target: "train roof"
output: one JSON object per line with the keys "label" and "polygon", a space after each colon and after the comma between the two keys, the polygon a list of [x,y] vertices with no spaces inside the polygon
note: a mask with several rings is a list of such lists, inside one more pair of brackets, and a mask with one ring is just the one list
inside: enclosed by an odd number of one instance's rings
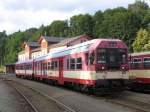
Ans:
{"label": "train roof", "polygon": [[105,41],[114,41],[118,42],[117,41],[121,42],[121,40],[117,39],[92,39],[94,40],[90,40],[76,45],[65,48],[58,50],[51,51],[51,52],[47,54],[36,58],[37,59],[33,59],[22,61],[17,62],[14,64],[22,64],[29,63],[35,61],[40,61],[46,59],[53,58],[62,57],[66,55],[76,53],[88,51],[88,49],[90,49],[94,48],[98,45],[99,45],[100,42]]}
{"label": "train roof", "polygon": [[[43,56],[36,58],[35,61],[40,61],[44,59],[54,58],[58,57],[62,57],[66,55],[76,53],[88,51],[88,49],[96,47],[101,41],[122,41],[118,39],[92,39],[94,40],[87,41],[76,45],[61,49],[62,50],[56,50],[49,53]],[[94,44],[94,45],[91,44],[95,43]]]}
{"label": "train roof", "polygon": [[33,62],[33,59],[29,59],[31,60],[19,61],[14,64],[20,64]]}
{"label": "train roof", "polygon": [[129,54],[132,56],[137,56],[146,55],[150,55],[150,51],[146,51],[144,52],[139,52]]}

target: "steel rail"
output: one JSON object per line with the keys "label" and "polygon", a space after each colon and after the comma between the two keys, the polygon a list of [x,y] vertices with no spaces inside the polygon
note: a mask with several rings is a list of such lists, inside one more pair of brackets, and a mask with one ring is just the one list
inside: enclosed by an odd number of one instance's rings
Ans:
{"label": "steel rail", "polygon": [[[69,112],[78,112],[74,110],[68,106],[54,98],[48,95],[47,94],[36,89],[28,86],[20,83],[20,82],[14,80],[10,80],[8,81],[12,81],[22,85],[30,89],[32,89],[32,90],[37,92],[50,100],[51,100],[63,107],[67,109],[68,111]],[[38,111],[37,110],[34,106],[34,104],[33,106],[31,102],[31,106],[32,105],[35,110],[35,112],[40,112]],[[30,104],[30,101],[23,95],[27,100],[27,102],[28,100]],[[14,88],[15,88],[15,87],[14,86]],[[17,90],[17,89],[16,88],[16,90]],[[22,94],[22,93],[21,92],[21,94]]]}
{"label": "steel rail", "polygon": [[[39,112],[36,108],[30,101],[23,93],[22,94],[20,90],[19,92],[19,89],[8,83],[6,84],[8,84],[16,90],[18,94],[20,94],[30,106],[33,110],[35,112]],[[9,81],[10,81],[10,80],[9,79]]]}

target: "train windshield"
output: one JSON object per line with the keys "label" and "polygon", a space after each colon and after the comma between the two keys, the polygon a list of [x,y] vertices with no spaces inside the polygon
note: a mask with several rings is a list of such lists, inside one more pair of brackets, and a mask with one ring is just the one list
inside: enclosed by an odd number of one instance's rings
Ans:
{"label": "train windshield", "polygon": [[101,48],[97,49],[97,64],[106,64],[110,66],[115,66],[113,67],[117,66],[116,67],[121,65],[122,64],[126,64],[127,62],[127,50],[125,49],[120,49],[112,48],[100,49]]}

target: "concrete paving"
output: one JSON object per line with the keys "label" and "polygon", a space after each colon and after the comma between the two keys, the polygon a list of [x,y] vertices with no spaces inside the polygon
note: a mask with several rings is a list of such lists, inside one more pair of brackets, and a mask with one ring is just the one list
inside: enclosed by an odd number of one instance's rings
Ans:
{"label": "concrete paving", "polygon": [[5,80],[4,82],[1,78],[0,81],[0,112],[32,112],[31,108],[29,106],[23,98],[12,88],[5,83]]}
{"label": "concrete paving", "polygon": [[40,83],[33,81],[26,80],[14,78],[10,78],[13,80],[15,80],[25,85],[36,89],[43,92],[48,95],[56,99],[61,102],[67,106],[68,106],[74,110],[78,112],[133,112],[137,111],[135,110],[120,106],[120,105],[113,104],[106,101],[104,100],[106,99],[95,98],[79,93],[71,91],[58,87],[56,87]]}

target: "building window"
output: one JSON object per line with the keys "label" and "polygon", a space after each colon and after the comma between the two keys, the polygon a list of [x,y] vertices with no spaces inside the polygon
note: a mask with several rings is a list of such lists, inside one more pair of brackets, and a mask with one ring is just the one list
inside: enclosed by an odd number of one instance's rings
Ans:
{"label": "building window", "polygon": [[75,62],[77,62],[76,65],[77,70],[78,69],[82,69],[82,58],[81,57],[76,59],[78,60]]}

